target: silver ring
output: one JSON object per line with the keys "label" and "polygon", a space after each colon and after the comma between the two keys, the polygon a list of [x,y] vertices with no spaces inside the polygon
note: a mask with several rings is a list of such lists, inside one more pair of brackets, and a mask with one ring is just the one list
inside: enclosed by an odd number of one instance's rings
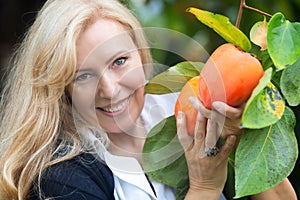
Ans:
{"label": "silver ring", "polygon": [[215,156],[219,153],[220,149],[217,147],[211,147],[207,148],[207,150],[205,152],[206,156],[208,157]]}

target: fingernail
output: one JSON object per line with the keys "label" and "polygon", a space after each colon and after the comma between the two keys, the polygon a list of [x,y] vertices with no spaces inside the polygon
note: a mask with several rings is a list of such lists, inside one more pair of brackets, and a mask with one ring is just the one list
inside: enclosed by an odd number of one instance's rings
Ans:
{"label": "fingernail", "polygon": [[229,139],[231,142],[235,141],[236,136],[232,135],[231,136],[230,134]]}
{"label": "fingernail", "polygon": [[220,110],[224,108],[224,103],[222,102],[217,101],[212,103],[213,107],[217,110]]}
{"label": "fingernail", "polygon": [[195,102],[196,101],[196,97],[192,96],[190,96],[189,99],[190,102]]}
{"label": "fingernail", "polygon": [[185,114],[181,111],[178,111],[177,118],[179,120],[183,119],[184,115]]}

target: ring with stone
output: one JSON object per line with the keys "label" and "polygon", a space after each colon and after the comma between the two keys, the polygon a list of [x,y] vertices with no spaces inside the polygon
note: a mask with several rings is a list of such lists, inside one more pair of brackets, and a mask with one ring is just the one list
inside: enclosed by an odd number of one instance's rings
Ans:
{"label": "ring with stone", "polygon": [[211,147],[207,148],[207,150],[205,152],[206,156],[208,157],[215,156],[219,153],[220,149],[217,147]]}

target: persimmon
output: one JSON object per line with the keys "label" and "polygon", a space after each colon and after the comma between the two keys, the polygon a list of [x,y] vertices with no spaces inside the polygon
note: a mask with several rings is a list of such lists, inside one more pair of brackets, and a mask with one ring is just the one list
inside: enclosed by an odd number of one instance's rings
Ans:
{"label": "persimmon", "polygon": [[186,115],[187,129],[189,135],[193,135],[195,127],[197,115],[197,110],[192,105],[189,100],[189,96],[194,96],[201,100],[202,104],[208,109],[212,109],[212,102],[217,101],[221,101],[227,103],[228,105],[236,107],[246,102],[250,97],[252,92],[259,82],[260,78],[264,75],[264,71],[260,61],[249,53],[245,52],[229,42],[218,47],[212,54],[205,64],[201,71],[199,76],[194,77],[187,82],[181,90],[175,105],[175,116],[177,117],[179,109]]}
{"label": "persimmon", "polygon": [[212,107],[212,102],[217,101],[221,101],[226,103],[231,106],[235,107],[240,105],[247,101],[251,95],[252,92],[259,82],[260,78],[264,75],[264,71],[260,61],[249,53],[242,50],[230,43],[225,43],[217,48],[212,54],[205,64],[200,73],[199,84],[199,96],[201,101],[206,108],[211,109]]}
{"label": "persimmon", "polygon": [[194,135],[194,131],[196,122],[197,115],[197,111],[192,105],[189,100],[190,95],[191,96],[196,96],[199,100],[199,76],[195,76],[188,81],[187,82],[181,90],[177,99],[175,106],[175,115],[177,119],[178,112],[179,110],[183,112],[184,113],[186,117],[187,129],[189,135]]}

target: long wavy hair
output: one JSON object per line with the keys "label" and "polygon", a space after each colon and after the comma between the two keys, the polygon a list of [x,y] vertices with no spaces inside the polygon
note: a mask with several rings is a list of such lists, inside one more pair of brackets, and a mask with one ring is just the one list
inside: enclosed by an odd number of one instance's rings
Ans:
{"label": "long wavy hair", "polygon": [[[35,21],[25,35],[23,41],[15,52],[10,62],[10,71],[7,76],[0,106],[0,179],[0,199],[27,199],[35,179],[39,179],[43,170],[49,166],[71,158],[83,151],[83,143],[80,131],[76,130],[70,99],[65,92],[65,88],[74,79],[77,62],[76,53],[76,42],[81,33],[85,30],[87,26],[100,17],[116,20],[133,33],[132,37],[138,47],[143,63],[151,63],[151,58],[146,39],[142,33],[133,31],[141,28],[140,24],[128,8],[116,0],[48,0],[38,13]],[[53,156],[67,144],[69,145],[69,151],[58,158]],[[104,144],[106,136],[102,136]]]}

